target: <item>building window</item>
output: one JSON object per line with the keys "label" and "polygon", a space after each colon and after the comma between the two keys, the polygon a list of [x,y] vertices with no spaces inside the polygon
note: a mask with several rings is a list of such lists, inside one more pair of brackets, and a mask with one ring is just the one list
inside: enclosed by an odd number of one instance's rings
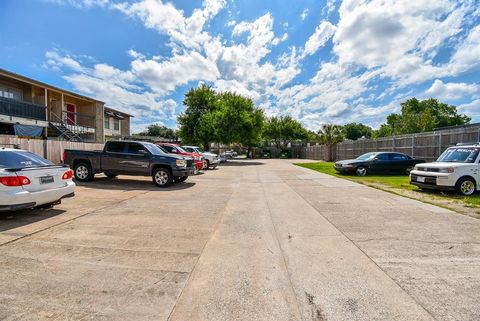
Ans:
{"label": "building window", "polygon": [[107,116],[105,116],[104,123],[104,128],[106,129],[110,129],[110,118]]}
{"label": "building window", "polygon": [[118,131],[119,129],[120,131],[120,120],[116,118],[114,118],[114,130]]}

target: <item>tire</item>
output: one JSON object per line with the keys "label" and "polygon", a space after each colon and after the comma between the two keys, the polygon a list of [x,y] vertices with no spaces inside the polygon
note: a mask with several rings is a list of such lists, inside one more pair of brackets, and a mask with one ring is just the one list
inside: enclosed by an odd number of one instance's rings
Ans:
{"label": "tire", "polygon": [[169,169],[163,168],[158,168],[153,172],[152,176],[152,180],[155,185],[159,187],[167,187],[173,184],[173,177]]}
{"label": "tire", "polygon": [[83,182],[91,181],[93,179],[94,175],[93,171],[90,165],[86,163],[79,163],[75,165],[74,170],[74,175],[77,180]]}
{"label": "tire", "polygon": [[209,166],[209,161],[206,159],[204,159],[202,163],[202,169],[204,170],[208,170]]}
{"label": "tire", "polygon": [[358,166],[355,170],[356,175],[359,176],[365,176],[367,173],[367,168],[364,166]]}
{"label": "tire", "polygon": [[410,175],[410,172],[413,170],[414,166],[408,166],[405,171],[406,175]]}
{"label": "tire", "polygon": [[104,173],[106,177],[110,178],[114,178],[118,176],[118,174],[108,173],[106,172]]}
{"label": "tire", "polygon": [[175,177],[174,180],[176,183],[180,183],[185,181],[188,177],[189,176],[183,176],[179,177]]}
{"label": "tire", "polygon": [[455,190],[460,194],[466,196],[470,196],[474,194],[476,190],[476,184],[474,179],[469,177],[463,177],[458,180],[456,184]]}

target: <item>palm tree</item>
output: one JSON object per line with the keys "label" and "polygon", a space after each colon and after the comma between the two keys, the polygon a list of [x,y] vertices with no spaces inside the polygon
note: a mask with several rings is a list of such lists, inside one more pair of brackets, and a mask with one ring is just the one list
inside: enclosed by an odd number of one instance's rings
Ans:
{"label": "palm tree", "polygon": [[318,132],[320,139],[321,143],[327,146],[328,150],[328,161],[333,161],[333,149],[338,143],[342,142],[344,138],[341,126],[332,124],[324,124]]}

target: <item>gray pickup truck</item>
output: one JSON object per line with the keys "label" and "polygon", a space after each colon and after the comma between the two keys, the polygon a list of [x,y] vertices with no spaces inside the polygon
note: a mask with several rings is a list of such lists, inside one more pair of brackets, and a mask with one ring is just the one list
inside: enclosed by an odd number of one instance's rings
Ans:
{"label": "gray pickup truck", "polygon": [[168,154],[163,151],[154,144],[146,142],[130,141],[108,141],[105,145],[103,151],[91,151],[66,149],[63,154],[63,161],[72,168],[76,179],[80,181],[91,181],[96,173],[104,173],[108,178],[113,178],[120,174],[124,175],[147,176],[151,176],[154,184],[160,187],[166,187],[170,185],[174,182],[184,182],[192,172],[192,168],[195,167],[193,158],[177,155]]}

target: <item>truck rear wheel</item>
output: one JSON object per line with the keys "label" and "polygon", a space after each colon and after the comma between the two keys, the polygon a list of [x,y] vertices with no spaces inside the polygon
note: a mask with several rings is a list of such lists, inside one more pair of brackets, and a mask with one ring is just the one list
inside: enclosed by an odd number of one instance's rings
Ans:
{"label": "truck rear wheel", "polygon": [[93,171],[90,165],[86,163],[79,163],[75,165],[74,170],[74,174],[75,178],[79,181],[85,182],[90,181],[93,179],[94,175]]}
{"label": "truck rear wheel", "polygon": [[157,168],[154,172],[152,176],[152,179],[155,185],[159,187],[166,187],[170,186],[173,182],[173,177],[169,169],[163,168]]}

